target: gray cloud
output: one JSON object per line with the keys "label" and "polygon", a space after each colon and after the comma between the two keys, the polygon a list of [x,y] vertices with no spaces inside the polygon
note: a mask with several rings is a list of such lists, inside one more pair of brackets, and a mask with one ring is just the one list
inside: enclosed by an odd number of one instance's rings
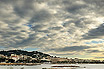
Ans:
{"label": "gray cloud", "polygon": [[61,30],[63,28],[61,27],[52,27],[51,30]]}
{"label": "gray cloud", "polygon": [[69,52],[72,51],[70,52],[75,51],[83,51],[83,50],[91,48],[92,47],[86,46],[70,46],[72,47],[67,47],[55,49],[51,49],[49,50],[54,50],[58,52],[69,51]]}
{"label": "gray cloud", "polygon": [[62,54],[61,52],[61,54],[51,53],[50,54],[59,56],[63,56],[67,55],[65,56],[70,55],[77,55],[74,53],[66,53]]}
{"label": "gray cloud", "polygon": [[104,57],[94,57],[98,59],[104,58]]}
{"label": "gray cloud", "polygon": [[[30,2],[27,0],[23,1],[17,1],[16,6],[14,4],[14,10],[18,16],[19,15],[21,17],[26,17],[26,15],[31,14],[31,12],[37,7],[35,6],[34,5],[34,0],[31,0]],[[17,7],[17,5],[18,5],[18,6]]]}
{"label": "gray cloud", "polygon": [[37,31],[41,30],[44,26],[45,25],[37,25],[30,27],[33,29],[31,30]]}
{"label": "gray cloud", "polygon": [[[89,49],[90,51],[91,46],[83,45],[83,41],[80,41],[82,37],[83,37],[84,41],[86,39],[92,39],[97,38],[97,39],[101,36],[103,36],[103,27],[99,21],[99,20],[101,17],[103,21],[103,9],[101,8],[104,8],[103,5],[102,0],[98,1],[99,2],[92,0],[73,0],[75,1],[69,0],[59,0],[61,1],[55,0],[30,0],[32,1],[26,0],[21,0],[23,1],[17,0],[0,0],[0,41],[0,45],[5,47],[8,48],[31,47],[37,47],[44,51],[53,51],[60,52],[65,51],[63,52],[76,51],[82,51],[86,52],[85,49]],[[59,55],[72,55],[69,53],[65,53],[67,54],[56,54]],[[93,29],[92,26],[98,27],[98,29]],[[92,51],[89,52],[99,52],[96,50]],[[31,27],[29,26],[30,24],[31,26]],[[79,45],[79,46],[76,45],[80,44]],[[83,34],[84,36],[82,36]]]}
{"label": "gray cloud", "polygon": [[83,35],[83,39],[93,39],[98,38],[102,36],[104,36],[103,32],[104,34],[104,24],[101,24],[98,28],[94,29],[91,29],[87,34]]}
{"label": "gray cloud", "polygon": [[39,22],[41,21],[41,23],[44,23],[44,21],[49,21],[51,19],[52,15],[46,10],[40,10],[42,11],[38,11],[29,21],[30,23]]}
{"label": "gray cloud", "polygon": [[85,52],[90,53],[99,53],[104,52],[104,51],[94,50],[88,50]]}
{"label": "gray cloud", "polygon": [[[80,1],[72,2],[71,0],[67,1],[69,0],[66,0],[62,2],[67,5],[65,5],[65,9],[70,13],[72,13],[76,14],[80,13],[80,10],[85,8],[89,6],[88,5],[83,3],[79,3],[81,2],[85,2],[84,1]],[[74,12],[73,13],[73,11],[74,11]]]}

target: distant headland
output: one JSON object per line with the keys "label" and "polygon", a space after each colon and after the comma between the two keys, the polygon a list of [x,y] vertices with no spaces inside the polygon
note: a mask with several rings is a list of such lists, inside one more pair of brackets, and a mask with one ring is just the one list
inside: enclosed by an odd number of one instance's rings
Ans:
{"label": "distant headland", "polygon": [[6,51],[2,50],[4,51],[0,51],[0,64],[11,63],[17,64],[22,63],[24,64],[29,63],[38,63],[36,64],[45,63],[52,63],[56,64],[67,63],[72,64],[77,63],[82,64],[80,63],[85,63],[89,64],[92,63],[90,64],[94,63],[95,64],[104,63],[104,60],[96,60],[86,59],[72,58],[64,58],[56,57],[55,55],[55,57],[48,54],[42,53],[43,52],[34,51],[28,52],[30,51],[18,50],[10,50]]}

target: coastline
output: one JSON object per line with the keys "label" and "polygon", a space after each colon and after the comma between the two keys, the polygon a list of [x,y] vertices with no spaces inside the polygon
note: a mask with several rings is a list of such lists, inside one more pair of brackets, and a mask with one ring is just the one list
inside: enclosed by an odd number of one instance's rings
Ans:
{"label": "coastline", "polygon": [[[11,69],[9,68],[16,69],[22,69],[20,68],[27,69],[67,69],[65,68],[70,69],[78,69],[76,68],[81,69],[86,69],[84,68],[91,69],[96,69],[94,68],[98,69],[102,69],[102,66],[104,69],[104,64],[42,64],[40,65],[31,65],[33,66],[29,65],[31,66],[25,65],[2,65],[1,64],[0,69]],[[81,66],[79,67],[67,67],[69,66]],[[53,66],[60,66],[58,67],[51,67]],[[61,66],[67,66],[65,67],[59,67]]]}
{"label": "coastline", "polygon": [[21,65],[31,66],[35,65],[48,64],[104,64],[104,63],[0,63],[0,65],[9,65],[7,66],[12,65],[20,65],[23,66]]}
{"label": "coastline", "polygon": [[37,65],[41,65],[41,63],[0,63],[0,65],[25,65],[30,66]]}

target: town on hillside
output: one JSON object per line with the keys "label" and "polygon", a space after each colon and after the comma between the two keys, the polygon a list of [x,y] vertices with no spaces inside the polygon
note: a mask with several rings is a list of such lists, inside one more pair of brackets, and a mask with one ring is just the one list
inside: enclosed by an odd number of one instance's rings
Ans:
{"label": "town on hillside", "polygon": [[2,50],[4,51],[0,51],[0,63],[52,63],[56,64],[57,62],[57,64],[66,63],[73,64],[71,63],[75,64],[73,63],[80,63],[78,64],[85,63],[90,63],[88,64],[92,63],[96,64],[95,63],[97,64],[100,63],[104,63],[104,60],[98,60],[86,59],[72,58],[66,58],[56,57],[55,55],[55,57],[48,55],[50,54],[45,54],[41,52],[35,51],[30,52],[22,50],[12,50],[6,51]]}

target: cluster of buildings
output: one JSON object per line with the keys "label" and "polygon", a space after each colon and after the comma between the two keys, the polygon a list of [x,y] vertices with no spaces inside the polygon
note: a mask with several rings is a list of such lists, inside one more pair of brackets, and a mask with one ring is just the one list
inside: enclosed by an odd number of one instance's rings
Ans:
{"label": "cluster of buildings", "polygon": [[23,63],[28,62],[32,62],[30,61],[35,60],[36,62],[37,59],[36,58],[32,58],[31,56],[24,55],[20,54],[22,55],[11,54],[11,56],[5,56],[1,54],[0,55],[0,62],[12,63],[17,62]]}
{"label": "cluster of buildings", "polygon": [[36,58],[34,56],[34,58],[30,56],[25,55],[21,55],[11,54],[11,56],[5,56],[1,54],[0,55],[0,62],[3,63],[104,63],[104,59],[103,61],[99,60],[83,59],[80,59],[76,58],[72,59],[71,57],[70,59],[66,58],[54,57],[46,56],[48,57]]}
{"label": "cluster of buildings", "polygon": [[98,60],[86,59],[73,58],[67,59],[69,58],[53,58],[51,59],[52,63],[104,63],[104,60]]}

